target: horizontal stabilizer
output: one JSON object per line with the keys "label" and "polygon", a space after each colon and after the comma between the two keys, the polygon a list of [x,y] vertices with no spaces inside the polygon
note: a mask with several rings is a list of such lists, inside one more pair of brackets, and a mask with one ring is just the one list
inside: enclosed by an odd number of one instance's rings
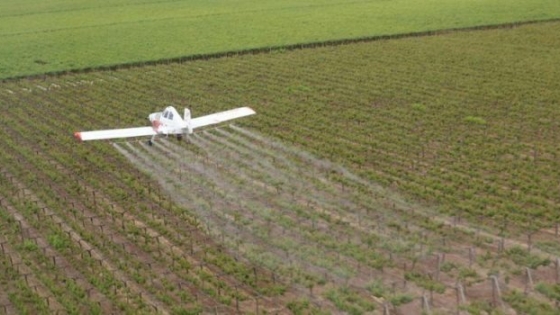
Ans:
{"label": "horizontal stabilizer", "polygon": [[226,121],[247,116],[255,114],[254,110],[248,107],[243,107],[230,110],[212,114],[191,119],[191,128],[193,129],[201,127],[220,123]]}
{"label": "horizontal stabilizer", "polygon": [[156,134],[152,126],[147,127],[143,127],[133,128],[120,129],[102,130],[95,131],[77,132],[73,135],[80,141],[96,140],[110,139],[123,138],[137,137],[144,136],[151,136]]}

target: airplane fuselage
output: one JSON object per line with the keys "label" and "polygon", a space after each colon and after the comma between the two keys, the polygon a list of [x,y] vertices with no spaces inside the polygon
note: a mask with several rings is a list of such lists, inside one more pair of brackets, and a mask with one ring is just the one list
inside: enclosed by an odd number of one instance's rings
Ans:
{"label": "airplane fuselage", "polygon": [[162,112],[151,113],[148,117],[152,126],[152,127],[157,134],[183,134],[185,129],[187,126],[187,122],[184,121],[178,113],[175,108],[169,106]]}

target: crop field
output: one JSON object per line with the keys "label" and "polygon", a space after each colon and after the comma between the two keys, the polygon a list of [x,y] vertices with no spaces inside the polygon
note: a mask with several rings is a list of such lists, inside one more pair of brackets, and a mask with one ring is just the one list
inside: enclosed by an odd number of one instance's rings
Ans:
{"label": "crop field", "polygon": [[[513,28],[391,40],[132,68],[3,81],[0,85],[0,251],[0,312],[12,314],[26,313],[95,314],[117,313],[300,314],[398,314],[478,312],[555,314],[560,292],[558,166],[560,99],[560,23],[550,22]],[[73,131],[145,125],[147,115],[168,104],[190,108],[195,116],[243,105],[254,107],[258,115],[194,134],[183,141],[162,137],[150,148],[141,139],[112,142],[75,143]]]}
{"label": "crop field", "polygon": [[206,1],[202,0],[118,0],[114,1],[68,0],[30,0],[18,1],[0,0],[0,79],[10,77],[73,69],[129,63],[265,47],[363,37],[535,20],[559,18],[560,3],[555,0],[435,0],[356,1],[352,0],[235,0]]}

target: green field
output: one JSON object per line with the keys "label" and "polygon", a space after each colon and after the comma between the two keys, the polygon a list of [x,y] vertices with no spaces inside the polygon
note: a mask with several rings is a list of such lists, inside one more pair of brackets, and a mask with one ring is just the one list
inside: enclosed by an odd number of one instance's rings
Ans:
{"label": "green field", "polygon": [[[549,22],[508,29],[450,33],[445,35],[411,38],[132,68],[5,81],[0,84],[0,146],[0,216],[2,264],[7,272],[0,274],[0,307],[13,313],[61,312],[72,313],[147,312],[290,313],[383,312],[385,305],[402,313],[416,313],[426,299],[434,310],[446,314],[465,308],[473,315],[483,310],[554,315],[557,296],[558,223],[559,133],[560,99],[559,22]],[[190,108],[195,116],[243,105],[254,107],[258,115],[195,134],[186,142],[163,138],[151,148],[142,141],[75,143],[73,131],[146,125],[146,115],[169,103]],[[465,289],[465,302],[457,303],[458,281]],[[501,287],[501,297],[497,297],[494,280]]]}
{"label": "green field", "polygon": [[521,0],[513,2],[508,0],[440,0],[418,1],[409,0],[387,1],[322,0],[306,1],[281,0],[192,1],[141,1],[137,0],[97,1],[32,0],[14,1],[0,0],[0,78],[4,78],[48,72],[143,61],[271,46],[412,32],[555,18],[559,18],[560,2],[553,0]]}

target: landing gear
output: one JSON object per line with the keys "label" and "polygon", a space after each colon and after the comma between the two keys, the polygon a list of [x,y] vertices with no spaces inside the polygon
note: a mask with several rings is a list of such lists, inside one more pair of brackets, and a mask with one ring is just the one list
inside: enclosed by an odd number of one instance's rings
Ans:
{"label": "landing gear", "polygon": [[153,142],[155,138],[155,135],[153,135],[149,141],[148,139],[148,145],[151,146],[153,145]]}
{"label": "landing gear", "polygon": [[181,141],[183,137],[182,134],[177,134],[176,137],[178,141]]}

